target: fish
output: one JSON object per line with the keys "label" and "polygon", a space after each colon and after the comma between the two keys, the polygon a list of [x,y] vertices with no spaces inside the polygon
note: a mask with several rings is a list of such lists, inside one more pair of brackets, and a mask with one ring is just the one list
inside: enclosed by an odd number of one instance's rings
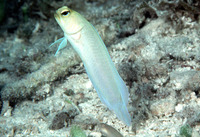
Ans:
{"label": "fish", "polygon": [[97,31],[92,24],[87,21],[82,15],[66,6],[64,6],[55,11],[54,16],[57,22],[63,31],[64,33],[64,37],[59,39],[49,46],[51,46],[60,43],[55,55],[63,48],[67,46],[67,42],[69,42],[80,57],[84,65],[86,72],[94,87],[102,103],[106,105],[110,110],[114,112],[119,119],[128,126],[131,126],[131,118],[127,108],[129,95],[128,89],[119,74],[112,61],[108,51],[103,41]]}
{"label": "fish", "polygon": [[121,133],[119,133],[116,129],[111,126],[104,123],[100,123],[99,125],[98,123],[98,127],[100,131],[104,136],[109,137],[123,137]]}

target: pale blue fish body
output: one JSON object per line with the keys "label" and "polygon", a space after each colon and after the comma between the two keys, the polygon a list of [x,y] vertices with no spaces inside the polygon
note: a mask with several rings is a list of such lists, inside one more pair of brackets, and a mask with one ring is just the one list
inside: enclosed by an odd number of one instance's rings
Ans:
{"label": "pale blue fish body", "polygon": [[[59,47],[63,48],[67,43],[67,39],[79,55],[83,62],[87,73],[102,102],[111,110],[114,111],[118,118],[123,121],[126,125],[131,126],[131,119],[127,108],[129,92],[124,82],[118,73],[113,63],[104,43],[95,29],[89,22],[78,13],[72,10],[65,6],[61,8],[56,11],[55,17],[57,21],[63,30],[65,37],[61,43]],[[63,15],[70,14],[68,18],[63,20]],[[58,49],[57,53],[60,50]]]}

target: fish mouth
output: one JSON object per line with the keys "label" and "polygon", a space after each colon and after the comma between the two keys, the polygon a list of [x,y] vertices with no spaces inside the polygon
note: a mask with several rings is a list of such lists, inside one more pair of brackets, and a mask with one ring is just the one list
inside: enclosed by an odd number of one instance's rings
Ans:
{"label": "fish mouth", "polygon": [[[61,16],[59,10],[61,9],[59,9],[54,13],[54,17],[57,22],[62,29],[65,30],[64,27],[64,23]],[[80,30],[81,32],[84,27],[85,26],[83,26],[82,26],[78,28],[79,29],[74,32],[70,32],[71,30],[71,29],[65,32],[67,35],[73,35],[80,32]]]}
{"label": "fish mouth", "polygon": [[62,29],[62,22],[61,18],[57,12],[55,12],[54,15],[54,17],[57,22]]}
{"label": "fish mouth", "polygon": [[56,13],[58,12],[54,13],[54,16],[57,22],[60,21],[59,15]]}

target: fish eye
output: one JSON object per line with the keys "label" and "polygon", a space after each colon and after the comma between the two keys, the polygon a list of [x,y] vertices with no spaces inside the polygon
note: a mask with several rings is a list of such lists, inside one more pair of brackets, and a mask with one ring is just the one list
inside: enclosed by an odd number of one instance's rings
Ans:
{"label": "fish eye", "polygon": [[63,11],[62,10],[61,15],[66,16],[71,12],[69,11]]}

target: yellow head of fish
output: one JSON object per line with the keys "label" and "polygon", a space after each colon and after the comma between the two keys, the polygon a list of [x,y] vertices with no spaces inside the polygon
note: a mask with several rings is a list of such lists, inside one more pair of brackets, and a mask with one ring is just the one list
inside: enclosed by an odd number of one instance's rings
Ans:
{"label": "yellow head of fish", "polygon": [[74,34],[78,32],[83,28],[85,19],[77,12],[73,10],[72,10],[66,6],[62,6],[64,7],[58,9],[54,15],[56,20],[66,35],[67,34]]}

